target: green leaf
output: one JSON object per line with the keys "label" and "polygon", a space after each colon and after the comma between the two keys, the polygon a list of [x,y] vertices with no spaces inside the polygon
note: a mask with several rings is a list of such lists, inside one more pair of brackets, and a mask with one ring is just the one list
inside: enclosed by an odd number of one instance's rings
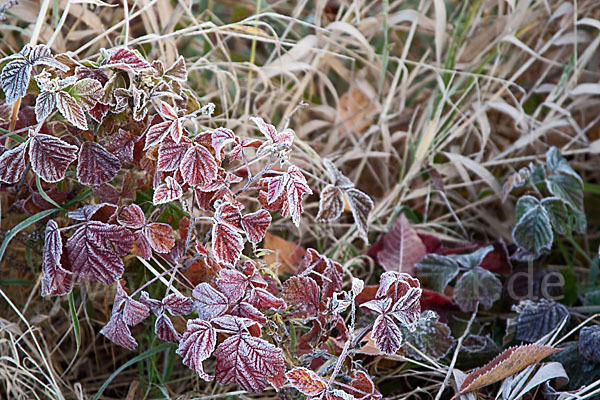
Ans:
{"label": "green leaf", "polygon": [[450,255],[449,257],[456,261],[462,266],[467,269],[471,269],[480,266],[486,256],[489,252],[493,251],[493,246],[486,246],[488,247],[481,248],[473,252],[468,254]]}
{"label": "green leaf", "polygon": [[537,165],[535,165],[531,163],[529,166],[531,173],[531,181],[534,187],[535,186],[542,185],[545,183],[546,177],[545,169],[541,166]]}
{"label": "green leaf", "polygon": [[[405,343],[408,342],[422,353],[437,361],[447,355],[454,343],[454,339],[451,334],[451,331],[447,324],[440,322],[438,314],[433,311],[429,310],[422,313],[413,331],[402,326],[402,332],[405,339]],[[409,346],[404,346],[406,353],[412,357],[422,361],[423,357]]]}
{"label": "green leaf", "polygon": [[76,346],[77,352],[80,348],[81,342],[81,337],[80,326],[74,302],[73,292],[71,291],[68,295],[68,299],[70,312],[73,324],[73,328],[76,341]]}
{"label": "green leaf", "polygon": [[553,175],[555,176],[548,177],[546,181],[546,185],[550,193],[554,196],[559,198],[572,206],[576,210],[583,211],[584,205],[584,198],[583,185],[578,180],[571,176],[565,175]]}
{"label": "green leaf", "polygon": [[515,211],[516,215],[516,220],[519,221],[522,217],[522,216],[535,207],[540,205],[540,201],[536,198],[530,195],[521,196],[517,202]]}
{"label": "green leaf", "polygon": [[489,309],[493,303],[501,297],[502,284],[499,279],[490,272],[480,267],[476,267],[464,273],[457,282],[454,291],[454,299],[462,311],[466,312],[470,312],[474,311],[478,301],[484,307]]}
{"label": "green leaf", "polygon": [[144,360],[153,355],[167,349],[173,349],[176,347],[170,343],[164,343],[154,348],[152,348],[142,353],[126,362],[122,365],[114,372],[108,378],[103,384],[93,398],[93,400],[98,400],[101,396],[105,389],[109,386],[110,382],[115,378],[124,370],[130,366]]}
{"label": "green leaf", "polygon": [[546,165],[551,172],[558,173],[562,173],[570,176],[574,178],[582,184],[584,183],[581,178],[577,172],[570,166],[566,159],[562,156],[560,152],[557,148],[553,146],[547,151],[546,156]]}
{"label": "green leaf", "polygon": [[565,202],[557,197],[552,197],[550,198],[546,198],[542,200],[542,204],[547,213],[552,226],[557,233],[564,235],[571,231],[571,221],[569,213]]}
{"label": "green leaf", "polygon": [[518,221],[512,232],[514,240],[521,248],[538,256],[545,249],[550,250],[553,242],[554,237],[549,217],[547,212],[540,204],[529,209]]}
{"label": "green leaf", "polygon": [[56,209],[51,209],[49,210],[45,210],[31,216],[21,222],[11,229],[6,236],[0,247],[0,261],[1,261],[8,246],[11,240],[21,231],[25,229],[31,225],[56,212],[60,210]]}
{"label": "green leaf", "polygon": [[459,273],[459,265],[452,259],[446,256],[435,254],[427,254],[420,262],[415,265],[416,274],[423,286],[429,287],[438,292],[442,293],[451,280]]}

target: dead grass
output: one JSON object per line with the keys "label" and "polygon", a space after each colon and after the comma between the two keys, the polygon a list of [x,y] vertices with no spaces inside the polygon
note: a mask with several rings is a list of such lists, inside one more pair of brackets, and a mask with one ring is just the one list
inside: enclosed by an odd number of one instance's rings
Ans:
{"label": "dead grass", "polygon": [[[370,237],[375,240],[402,206],[411,209],[423,220],[418,229],[435,232],[448,241],[511,239],[514,197],[502,204],[500,192],[506,176],[532,161],[542,160],[548,147],[554,144],[570,157],[585,182],[597,182],[600,132],[599,118],[600,8],[595,0],[571,3],[554,0],[479,0],[467,1],[415,0],[292,2],[141,0],[128,2],[20,0],[0,27],[1,55],[13,53],[29,40],[50,43],[54,52],[72,51],[81,58],[95,58],[100,48],[126,44],[169,63],[183,53],[190,69],[190,83],[203,101],[217,104],[217,114],[211,123],[235,129],[242,134],[253,134],[247,117],[258,114],[281,125],[302,100],[309,104],[292,114],[290,125],[298,135],[299,165],[316,176],[324,175],[319,157],[329,157],[376,202]],[[70,316],[64,300],[41,300],[31,265],[16,268],[5,261],[0,270],[0,279],[28,279],[33,285],[0,284],[0,392],[8,398],[89,398],[116,368],[132,356],[106,344],[96,333],[105,319],[110,296],[105,288],[93,286],[84,291],[86,307],[79,307],[82,333],[82,346],[76,354]],[[107,396],[134,398],[215,395],[211,398],[243,394],[196,380],[191,372],[177,363],[172,372],[165,375],[163,367],[173,355],[173,351],[123,371],[111,384]],[[350,219],[328,226],[305,222],[300,233],[290,230],[301,245],[318,246],[346,260],[353,243],[363,253]],[[431,396],[438,391],[446,371],[441,366],[425,364],[428,383],[399,398]],[[413,372],[397,369],[382,380],[405,379],[407,388]],[[315,195],[306,207],[308,218],[315,218],[318,200]],[[588,211],[590,227],[596,226],[596,203]],[[593,229],[582,243],[585,249],[599,234]],[[280,221],[277,228],[290,229],[289,221]],[[5,230],[10,222],[3,216],[2,226]],[[22,237],[20,244],[34,241]]]}

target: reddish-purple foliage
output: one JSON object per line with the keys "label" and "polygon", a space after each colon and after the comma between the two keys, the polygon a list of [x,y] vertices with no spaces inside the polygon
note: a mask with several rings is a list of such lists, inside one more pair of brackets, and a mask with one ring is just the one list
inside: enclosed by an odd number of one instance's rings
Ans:
{"label": "reddish-purple foliage", "polygon": [[181,356],[183,364],[196,371],[201,378],[205,380],[211,380],[215,378],[205,373],[203,369],[202,362],[211,356],[214,350],[216,343],[216,332],[211,324],[201,319],[193,319],[187,321],[187,328],[180,342],[176,353]]}

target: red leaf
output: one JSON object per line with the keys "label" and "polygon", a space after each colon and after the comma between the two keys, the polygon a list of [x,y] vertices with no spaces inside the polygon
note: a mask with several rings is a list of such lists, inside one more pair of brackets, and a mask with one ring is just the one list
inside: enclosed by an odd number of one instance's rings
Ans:
{"label": "red leaf", "polygon": [[269,178],[268,182],[268,186],[267,203],[270,205],[277,201],[281,196],[284,191],[288,181],[289,177],[287,174],[285,174],[275,177]]}
{"label": "red leaf", "polygon": [[112,51],[108,57],[102,62],[101,66],[104,68],[113,68],[136,74],[138,74],[143,71],[146,71],[152,68],[150,64],[134,51],[123,47],[122,48],[118,48]]}
{"label": "red leaf", "polygon": [[164,311],[163,303],[161,301],[154,299],[150,298],[148,293],[146,291],[142,291],[140,297],[139,301],[147,306],[151,310],[153,314],[157,316],[163,313]]}
{"label": "red leaf", "polygon": [[261,333],[261,328],[257,322],[251,319],[228,314],[212,319],[214,320],[210,321],[219,326],[228,334],[249,334],[256,337],[259,337]]}
{"label": "red leaf", "polygon": [[337,220],[342,214],[344,210],[344,198],[342,190],[332,185],[327,185],[320,194],[319,210],[316,217],[319,222],[329,222]]}
{"label": "red leaf", "polygon": [[272,294],[264,289],[260,288],[254,288],[251,292],[248,302],[255,307],[260,310],[269,309],[267,308],[281,309],[286,307],[285,301],[281,299],[276,297]]}
{"label": "red leaf", "polygon": [[187,150],[180,163],[180,171],[184,180],[192,186],[199,185],[204,186],[214,181],[217,175],[217,165],[213,157],[205,147],[200,145],[194,145]]}
{"label": "red leaf", "polygon": [[134,350],[137,346],[137,342],[133,337],[129,328],[125,322],[121,313],[113,313],[109,321],[100,332],[102,334],[114,343],[123,347],[129,350]]}
{"label": "red leaf", "polygon": [[11,184],[18,182],[21,178],[25,170],[26,162],[25,158],[28,142],[25,142],[14,148],[4,152],[0,157],[0,181]]}
{"label": "red leaf", "polygon": [[215,151],[215,156],[218,161],[222,161],[222,157],[223,149],[227,144],[232,143],[236,141],[236,137],[233,131],[229,129],[225,128],[217,128],[211,132],[211,144]]}
{"label": "red leaf", "polygon": [[136,204],[131,204],[131,205],[123,207],[119,212],[117,216],[117,221],[122,225],[128,228],[138,229],[144,226],[145,222],[145,216],[143,210]]}
{"label": "red leaf", "polygon": [[391,230],[383,236],[383,249],[377,255],[379,263],[383,266],[386,271],[392,271],[405,272],[414,276],[414,265],[423,259],[426,253],[425,246],[416,232],[411,226],[404,214],[401,214],[394,224]]}
{"label": "red leaf", "polygon": [[220,277],[218,278],[216,283],[219,290],[227,296],[232,302],[236,302],[241,299],[244,295],[249,283],[247,277],[239,271],[231,269],[225,269],[220,272]]}
{"label": "red leaf", "polygon": [[165,76],[169,77],[176,80],[183,82],[187,82],[187,70],[185,64],[185,59],[181,55],[172,66],[170,66],[165,72]]}
{"label": "red leaf", "polygon": [[312,371],[302,367],[297,367],[287,372],[286,375],[291,385],[304,395],[313,397],[314,396],[318,396],[327,389],[327,382]]}
{"label": "red leaf", "polygon": [[148,240],[142,230],[134,232],[135,240],[131,252],[136,255],[145,259],[148,259],[152,257],[152,249]]}
{"label": "red leaf", "polygon": [[63,268],[61,263],[61,259],[63,252],[63,244],[61,234],[55,221],[49,220],[46,226],[45,234],[45,238],[42,256],[42,271],[43,275],[42,280],[42,287],[41,292],[42,296],[51,296],[64,295],[71,292],[73,281],[72,273]]}
{"label": "red leaf", "polygon": [[135,300],[128,295],[121,282],[117,282],[117,293],[116,291],[113,307],[113,313],[120,312],[126,324],[132,326],[136,325],[146,319],[150,315],[150,310],[148,306],[142,302]]}
{"label": "red leaf", "polygon": [[157,317],[155,325],[155,332],[160,340],[171,342],[177,344],[181,341],[181,336],[175,329],[171,320],[164,314],[162,314]]}
{"label": "red leaf", "polygon": [[108,203],[102,203],[98,204],[92,204],[81,207],[73,211],[68,212],[67,215],[69,218],[81,221],[88,221],[93,220],[103,222],[107,222],[111,220],[117,209],[116,205]]}
{"label": "red leaf", "polygon": [[302,204],[302,199],[305,194],[309,195],[313,193],[307,183],[306,179],[297,167],[292,165],[289,168],[287,173],[289,178],[286,189],[287,199],[289,210],[293,222],[298,228],[300,221],[300,217],[303,211]]}
{"label": "red leaf", "polygon": [[234,265],[240,257],[244,246],[244,242],[242,236],[231,224],[225,222],[221,223],[214,223],[212,229],[212,250],[216,260],[227,265]]}
{"label": "red leaf", "polygon": [[368,217],[374,206],[373,202],[369,196],[355,188],[345,190],[346,197],[359,233],[363,240],[368,243],[368,239],[367,235],[368,231]]}
{"label": "red leaf", "polygon": [[244,215],[241,220],[241,225],[245,232],[250,242],[255,244],[261,241],[265,237],[266,231],[270,224],[272,220],[272,218],[269,212],[263,209],[259,210],[259,211],[249,214]]}
{"label": "red leaf", "polygon": [[88,128],[87,120],[83,109],[77,102],[73,97],[66,92],[62,91],[58,91],[56,94],[56,106],[65,119],[73,125],[78,128],[82,130],[87,130]]}
{"label": "red leaf", "polygon": [[317,317],[319,313],[320,295],[320,290],[315,280],[309,277],[298,276],[294,276],[284,282],[282,292],[282,297],[288,305],[292,307],[291,315],[301,318],[313,318]]}
{"label": "red leaf", "polygon": [[219,204],[215,212],[215,219],[219,222],[226,222],[228,223],[238,230],[241,230],[241,217],[240,207],[231,203],[231,202],[226,201]]}
{"label": "red leaf", "polygon": [[187,321],[187,329],[183,335],[176,353],[182,357],[182,363],[197,372],[202,379],[209,381],[213,379],[213,377],[205,373],[203,369],[202,362],[211,356],[216,344],[216,332],[211,324],[201,319],[193,319]]}
{"label": "red leaf", "polygon": [[84,142],[80,150],[77,171],[77,176],[81,184],[96,185],[107,182],[113,179],[121,168],[121,164],[118,158],[109,152],[99,144],[94,142]]}
{"label": "red leaf", "polygon": [[262,325],[267,324],[267,319],[264,314],[259,311],[255,306],[249,303],[245,302],[241,302],[232,309],[230,313],[235,316],[246,318],[253,320]]}
{"label": "red leaf", "polygon": [[356,371],[350,385],[354,389],[349,389],[350,394],[352,394],[356,399],[363,400],[378,400],[382,398],[382,396],[380,392],[376,390],[375,386],[371,378],[365,372],[361,371]]}
{"label": "red leaf", "polygon": [[191,145],[191,141],[186,138],[182,138],[182,140],[178,143],[168,140],[164,140],[160,145],[158,152],[157,171],[164,171],[168,172],[178,170],[184,156]]}
{"label": "red leaf", "polygon": [[210,284],[203,282],[196,286],[192,292],[192,296],[194,300],[194,305],[197,311],[199,319],[209,321],[214,318],[223,315],[229,307],[229,302],[227,297],[219,291],[213,288]]}
{"label": "red leaf", "polygon": [[371,335],[371,336],[379,350],[387,354],[395,354],[401,346],[402,340],[402,335],[400,329],[392,318],[388,315],[384,313],[379,315],[375,321]]}
{"label": "red leaf", "polygon": [[168,253],[173,247],[175,243],[175,237],[172,229],[170,225],[163,223],[150,223],[143,228],[144,234],[153,250],[158,253]]}
{"label": "red leaf", "polygon": [[46,182],[57,182],[64,178],[66,170],[71,163],[77,159],[77,154],[78,148],[58,138],[48,135],[39,133],[32,136],[30,145],[29,154],[32,168],[37,175]]}
{"label": "red leaf", "polygon": [[173,121],[165,121],[155,124],[151,125],[145,134],[146,136],[144,149],[142,150],[146,150],[149,148],[162,143],[165,138],[169,133],[174,123]]}
{"label": "red leaf", "polygon": [[[493,244],[494,249],[486,255],[481,264],[481,267],[490,271],[497,274],[506,275],[510,275],[512,272],[512,267],[506,246],[502,241],[498,241]],[[485,245],[480,246],[485,248]]]}
{"label": "red leaf", "polygon": [[281,350],[262,339],[245,334],[241,334],[228,338],[218,346],[214,354],[217,360],[216,375],[219,382],[224,385],[235,383],[241,386],[243,390],[261,393],[268,384],[268,379],[284,372],[285,368],[284,362],[281,356]]}
{"label": "red leaf", "polygon": [[155,189],[153,197],[153,205],[164,204],[181,198],[183,194],[182,188],[176,180],[172,177],[168,176],[165,180],[165,182],[161,184]]}
{"label": "red leaf", "polygon": [[163,298],[163,303],[168,312],[175,316],[178,315],[185,315],[190,314],[193,310],[193,304],[192,299],[173,293]]}
{"label": "red leaf", "polygon": [[421,311],[420,304],[421,290],[419,281],[407,274],[390,271],[381,275],[380,280],[380,286],[377,293],[377,298],[381,299],[388,298],[392,300],[391,312],[400,322],[406,325],[410,328],[418,319]]}
{"label": "red leaf", "polygon": [[99,281],[109,285],[122,276],[124,265],[120,257],[128,253],[133,243],[134,235],[126,228],[94,221],[90,221],[81,226],[67,241],[68,257],[78,281],[88,280],[93,281]]}
{"label": "red leaf", "polygon": [[105,148],[119,159],[121,165],[126,165],[133,162],[134,158],[135,137],[128,131],[119,128],[116,133],[108,137],[103,141]]}

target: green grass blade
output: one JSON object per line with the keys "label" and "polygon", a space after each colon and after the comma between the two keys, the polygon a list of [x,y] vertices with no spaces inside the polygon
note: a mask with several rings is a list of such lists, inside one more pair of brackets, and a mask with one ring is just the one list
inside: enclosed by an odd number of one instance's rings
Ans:
{"label": "green grass blade", "polygon": [[0,261],[1,261],[10,242],[18,233],[33,224],[52,214],[56,213],[59,209],[52,209],[48,210],[45,210],[31,216],[24,220],[13,228],[9,232],[2,243],[0,247]]}
{"label": "green grass blade", "polygon": [[41,185],[40,177],[36,174],[36,185],[39,193],[45,201],[64,211],[66,211],[62,206],[57,203],[46,193]]}
{"label": "green grass blade", "polygon": [[130,366],[170,347],[173,347],[174,345],[170,343],[164,343],[156,347],[148,350],[142,353],[128,361],[118,368],[103,384],[93,398],[93,400],[98,400],[101,396],[105,389],[109,386],[110,382],[115,378],[124,370]]}
{"label": "green grass blade", "polygon": [[79,351],[81,343],[81,335],[80,326],[76,310],[73,296],[73,292],[68,293],[68,299],[71,316],[72,317],[74,334],[75,334],[76,344],[77,351]]}

